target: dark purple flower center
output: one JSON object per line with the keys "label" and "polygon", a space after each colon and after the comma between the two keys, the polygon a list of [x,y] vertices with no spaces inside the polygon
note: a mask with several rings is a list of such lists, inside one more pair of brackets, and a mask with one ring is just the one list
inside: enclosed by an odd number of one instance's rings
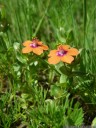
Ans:
{"label": "dark purple flower center", "polygon": [[38,44],[36,43],[32,43],[31,42],[30,47],[34,48],[38,47]]}
{"label": "dark purple flower center", "polygon": [[61,48],[58,52],[57,50],[57,56],[63,56],[68,52],[62,49]]}

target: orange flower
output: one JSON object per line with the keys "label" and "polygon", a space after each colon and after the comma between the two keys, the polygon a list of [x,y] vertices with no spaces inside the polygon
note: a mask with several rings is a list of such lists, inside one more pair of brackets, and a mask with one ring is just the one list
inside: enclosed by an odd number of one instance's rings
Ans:
{"label": "orange flower", "polygon": [[68,64],[72,63],[72,62],[74,59],[73,55],[74,56],[75,56],[79,54],[79,51],[75,48],[70,48],[70,46],[68,45],[59,45],[57,50],[51,50],[48,56],[50,57],[48,60],[49,63],[52,64],[56,64],[60,62],[61,61],[65,62],[66,63],[70,63]]}
{"label": "orange flower", "polygon": [[43,52],[43,50],[48,50],[48,46],[43,44],[43,43],[36,38],[35,37],[32,41],[28,40],[23,43],[24,46],[26,46],[22,49],[22,53],[28,53],[32,52],[38,55],[41,55]]}

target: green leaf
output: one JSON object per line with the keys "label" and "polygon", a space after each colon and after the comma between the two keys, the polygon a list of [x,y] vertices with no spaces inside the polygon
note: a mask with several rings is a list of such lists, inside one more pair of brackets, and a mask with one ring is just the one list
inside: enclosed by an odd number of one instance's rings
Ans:
{"label": "green leaf", "polygon": [[13,46],[15,51],[18,51],[20,48],[20,43],[16,42],[13,44]]}
{"label": "green leaf", "polygon": [[64,69],[64,64],[62,63],[58,63],[60,64],[55,65],[55,68],[57,71],[58,72],[61,74],[62,74],[62,71],[60,69],[62,66]]}
{"label": "green leaf", "polygon": [[91,126],[94,127],[95,126],[96,128],[96,117],[95,117],[92,122]]}
{"label": "green leaf", "polygon": [[66,43],[66,39],[65,39],[63,35],[62,37],[60,33],[57,29],[57,36],[59,41],[65,43]]}
{"label": "green leaf", "polygon": [[26,58],[22,55],[18,53],[16,56],[17,60],[22,63],[24,64],[27,63],[27,58]]}
{"label": "green leaf", "polygon": [[1,19],[5,18],[6,17],[6,13],[5,10],[4,5],[0,5],[0,7]]}
{"label": "green leaf", "polygon": [[50,94],[53,96],[58,97],[62,96],[63,92],[64,93],[60,86],[52,85],[50,90]]}
{"label": "green leaf", "polygon": [[67,43],[73,42],[74,40],[74,35],[73,30],[69,30],[67,38]]}
{"label": "green leaf", "polygon": [[67,76],[62,74],[60,77],[60,83],[66,83],[67,81]]}
{"label": "green leaf", "polygon": [[[69,120],[70,118],[69,123],[70,124],[70,119],[73,123],[73,125],[77,126],[81,126],[83,122],[83,111],[81,107],[79,110],[77,103],[76,103],[72,112],[71,110],[69,114],[68,113],[69,117]],[[72,110],[72,108],[68,108],[70,109],[68,111],[71,109]],[[77,107],[76,108],[76,106],[77,106]]]}
{"label": "green leaf", "polygon": [[69,67],[61,66],[60,69],[59,69],[61,73],[69,76],[71,73],[71,69]]}
{"label": "green leaf", "polygon": [[14,64],[13,67],[14,71],[17,72],[20,70],[20,65],[16,64]]}

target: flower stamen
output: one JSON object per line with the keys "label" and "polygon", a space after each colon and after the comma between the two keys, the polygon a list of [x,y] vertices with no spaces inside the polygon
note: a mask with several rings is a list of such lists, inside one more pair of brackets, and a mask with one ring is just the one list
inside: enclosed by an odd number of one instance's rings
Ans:
{"label": "flower stamen", "polygon": [[56,55],[59,56],[63,56],[68,52],[66,51],[62,49],[62,50],[57,51]]}
{"label": "flower stamen", "polygon": [[34,48],[38,47],[38,44],[34,42],[35,43],[31,43],[30,46],[30,47]]}

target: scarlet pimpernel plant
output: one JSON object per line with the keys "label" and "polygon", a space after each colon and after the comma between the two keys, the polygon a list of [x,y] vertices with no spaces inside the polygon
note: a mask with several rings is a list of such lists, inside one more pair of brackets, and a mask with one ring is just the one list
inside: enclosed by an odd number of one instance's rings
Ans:
{"label": "scarlet pimpernel plant", "polygon": [[80,53],[79,52],[76,48],[72,48],[68,45],[59,45],[56,50],[51,50],[48,56],[49,56],[48,60],[49,64],[56,64],[60,62],[61,61],[66,63],[71,64],[74,59],[74,56],[76,56]]}
{"label": "scarlet pimpernel plant", "polygon": [[32,52],[38,55],[41,55],[43,52],[43,50],[48,50],[48,46],[43,44],[43,42],[38,40],[37,38],[33,38],[32,41],[30,40],[25,41],[23,44],[23,46],[26,46],[22,49],[22,53],[28,53]]}

